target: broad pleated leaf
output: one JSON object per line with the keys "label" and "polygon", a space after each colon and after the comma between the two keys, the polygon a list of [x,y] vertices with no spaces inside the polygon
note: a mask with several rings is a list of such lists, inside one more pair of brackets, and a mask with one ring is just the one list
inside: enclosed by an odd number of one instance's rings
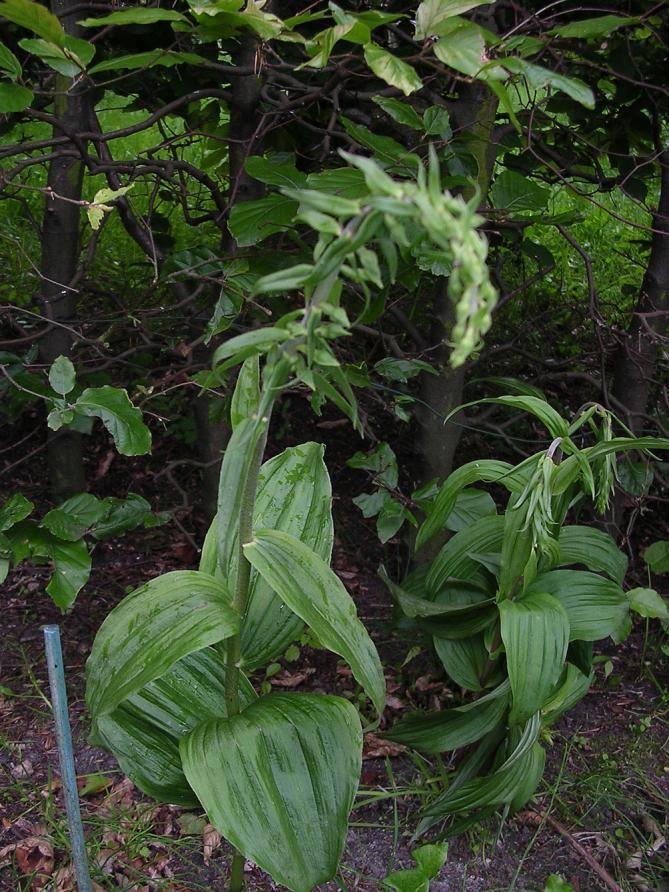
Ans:
{"label": "broad pleated leaf", "polygon": [[[299,539],[314,550],[324,560],[329,561],[333,542],[333,528],[331,510],[331,484],[323,458],[324,447],[312,442],[289,448],[263,465],[260,472],[254,512],[254,528],[267,528],[283,530]],[[298,637],[304,622],[285,605],[256,570],[252,570],[249,588],[249,604],[242,632],[242,665],[247,669],[255,669],[281,654],[290,643]],[[216,574],[216,519],[205,538],[200,568],[206,572]],[[236,534],[233,541],[233,549],[238,548]]]}
{"label": "broad pleated leaf", "polygon": [[426,713],[414,713],[406,716],[384,735],[389,739],[428,753],[438,753],[453,750],[474,743],[493,730],[501,721],[506,710],[509,698],[509,684],[506,680],[502,685],[478,700],[456,708]]}
{"label": "broad pleated leaf", "polygon": [[534,763],[532,751],[540,731],[540,723],[538,714],[528,721],[517,745],[505,762],[492,774],[482,777],[475,777],[458,785],[452,784],[447,791],[420,814],[426,817],[441,817],[461,811],[470,811],[491,806],[498,806],[511,803],[522,788],[527,773]]}
{"label": "broad pleated leaf", "polygon": [[[529,501],[517,508],[507,507],[504,516],[504,532],[501,549],[499,579],[499,590],[504,594],[510,596],[521,589],[521,583],[527,566],[532,556],[533,536],[530,520],[528,516]],[[515,496],[510,500],[515,502]]]}
{"label": "broad pleated leaf", "polygon": [[286,604],[312,628],[322,645],[343,657],[349,664],[357,681],[361,684],[379,712],[383,712],[385,701],[385,680],[377,651],[365,628],[358,618],[354,602],[339,579],[325,562],[307,546],[289,534],[275,530],[255,530],[253,541],[244,547],[244,551],[251,564]]}
{"label": "broad pleated leaf", "polygon": [[574,665],[567,663],[565,670],[557,687],[542,707],[542,717],[544,725],[552,723],[578,703],[587,693],[593,681],[594,673],[587,675]]}
{"label": "broad pleated leaf", "polygon": [[506,462],[491,460],[482,460],[465,464],[451,473],[439,491],[428,516],[419,529],[415,545],[416,551],[420,550],[430,539],[444,528],[455,507],[459,495],[464,488],[475,482],[498,482],[503,485],[514,485],[511,473],[513,466]]}
{"label": "broad pleated leaf", "polygon": [[596,641],[611,636],[615,638],[624,632],[629,614],[629,602],[619,585],[592,572],[572,570],[555,570],[539,574],[528,589],[528,592],[548,592],[562,604],[568,616],[570,629],[570,640]]}
{"label": "broad pleated leaf", "polygon": [[538,743],[534,743],[529,753],[524,759],[523,774],[516,788],[515,794],[509,803],[511,813],[514,813],[527,804],[536,791],[543,776],[546,759],[546,753],[543,747]]}
{"label": "broad pleated leaf", "polygon": [[618,548],[610,535],[594,528],[578,525],[566,525],[559,531],[559,565],[582,564],[592,571],[604,573],[621,586],[627,571],[628,560],[625,554]]}
{"label": "broad pleated leaf", "polygon": [[119,704],[165,673],[171,666],[185,656],[236,634],[239,628],[239,618],[230,607],[230,595],[222,580],[199,571],[174,571],[152,580],[125,598],[107,617],[97,633],[87,665],[87,681],[86,700],[94,720],[113,711]]}
{"label": "broad pleated leaf", "polygon": [[337,697],[307,694],[275,694],[258,700],[234,718],[204,722],[182,740],[181,751],[186,775],[214,826],[241,852],[270,874],[272,878],[295,892],[307,892],[334,876],[345,844],[348,818],[357,788],[361,766],[362,734],[358,713],[350,703]]}
{"label": "broad pleated leaf", "polygon": [[483,607],[494,602],[494,598],[478,588],[460,580],[455,580],[446,585],[438,597],[434,600],[429,600],[413,594],[390,580],[382,566],[379,571],[379,575],[406,616],[413,617],[440,617],[444,618],[462,614],[467,614],[479,607]]}
{"label": "broad pleated leaf", "polygon": [[481,678],[488,661],[489,655],[484,643],[482,633],[465,638],[451,639],[434,636],[433,642],[437,655],[450,678],[458,685],[471,691],[478,691],[482,689]]}
{"label": "broad pleated leaf", "polygon": [[446,523],[446,527],[452,531],[457,532],[465,528],[484,516],[493,515],[497,513],[495,501],[490,494],[482,490],[474,489],[465,489],[459,493],[453,508]]}
{"label": "broad pleated leaf", "polygon": [[450,577],[467,580],[476,584],[486,584],[488,577],[484,569],[470,557],[470,553],[480,553],[485,554],[501,550],[504,526],[504,515],[491,515],[482,518],[463,530],[455,534],[437,555],[426,578],[426,588],[433,596],[442,589]]}
{"label": "broad pleated leaf", "polygon": [[499,603],[502,640],[505,646],[507,667],[513,695],[512,721],[518,723],[525,721],[540,709],[560,678],[565,660],[569,638],[569,621],[565,610],[557,599],[548,594],[539,592],[515,601],[505,600]]}
{"label": "broad pleated leaf", "polygon": [[[209,647],[178,660],[160,677],[123,702],[110,714],[101,716],[96,723],[92,740],[113,752],[122,770],[138,788],[158,801],[192,807],[200,804],[185,778],[179,752],[179,740],[205,719],[226,717],[224,656]],[[242,706],[249,705],[257,696],[245,676],[240,675],[239,695]]]}

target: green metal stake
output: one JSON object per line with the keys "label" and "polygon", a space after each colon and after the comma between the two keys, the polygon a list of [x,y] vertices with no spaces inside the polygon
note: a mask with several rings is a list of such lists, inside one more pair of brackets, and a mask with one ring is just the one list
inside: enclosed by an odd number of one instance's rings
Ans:
{"label": "green metal stake", "polygon": [[53,712],[54,716],[62,785],[70,836],[74,869],[79,892],[93,892],[88,866],[78,793],[71,732],[68,714],[68,706],[59,629],[58,625],[46,625],[43,629]]}

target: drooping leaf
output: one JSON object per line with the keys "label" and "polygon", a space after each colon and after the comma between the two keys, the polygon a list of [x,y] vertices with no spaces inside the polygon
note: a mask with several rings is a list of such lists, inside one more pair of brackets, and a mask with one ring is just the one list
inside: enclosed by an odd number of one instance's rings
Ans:
{"label": "drooping leaf", "polygon": [[349,664],[357,681],[361,684],[380,714],[383,710],[385,701],[385,682],[382,668],[375,646],[358,617],[354,603],[341,582],[326,563],[311,549],[289,534],[275,530],[254,530],[254,540],[243,548],[246,557],[283,601],[310,626],[323,645],[343,657]]}
{"label": "drooping leaf", "polygon": [[507,395],[499,397],[482,399],[470,402],[459,407],[455,411],[484,403],[489,403],[507,406],[530,414],[537,418],[547,429],[553,438],[567,438],[569,434],[568,424],[550,404],[540,398],[528,395]]}
{"label": "drooping leaf", "polygon": [[61,354],[52,364],[49,370],[49,382],[54,391],[63,396],[67,394],[74,388],[76,381],[76,374],[75,369],[70,359]]}
{"label": "drooping leaf", "polygon": [[230,607],[231,597],[222,580],[199,571],[173,571],[150,581],[126,597],[110,612],[97,633],[87,665],[86,701],[95,722],[99,716],[110,713],[125,700],[162,675],[173,665],[185,656],[236,634],[239,629],[239,618]]}
{"label": "drooping leaf", "polygon": [[99,418],[112,436],[118,451],[124,455],[142,455],[151,451],[151,433],[142,420],[142,412],[132,404],[125,390],[105,385],[97,388],[86,388],[73,405],[77,414]]}
{"label": "drooping leaf", "polygon": [[566,656],[569,637],[569,620],[565,609],[554,596],[538,592],[514,601],[507,599],[500,602],[499,607],[502,640],[505,648],[507,669],[513,695],[511,721],[517,723],[525,722],[542,707],[561,675]]}
{"label": "drooping leaf", "polygon": [[359,778],[361,764],[362,734],[357,712],[349,702],[332,696],[305,694],[277,694],[257,700],[238,715],[228,719],[208,721],[198,726],[180,744],[185,773],[214,826],[242,853],[270,874],[272,878],[295,892],[306,892],[334,877],[345,843],[348,820]]}
{"label": "drooping leaf", "polygon": [[413,713],[405,716],[384,735],[389,739],[428,753],[441,753],[469,745],[479,740],[495,728],[501,721],[507,708],[509,697],[509,681],[477,700],[460,707],[427,713]]}
{"label": "drooping leaf", "polygon": [[[210,718],[223,718],[227,715],[225,701],[225,669],[222,655],[207,647],[179,660],[163,674],[126,700],[110,713],[100,716],[95,723],[94,740],[114,754],[122,770],[143,792],[160,801],[186,806],[197,806],[199,802],[185,778],[179,751],[179,740],[196,726]],[[242,709],[254,701],[257,696],[243,673],[240,677],[239,693]]]}
{"label": "drooping leaf", "polygon": [[364,54],[365,60],[370,68],[380,79],[402,91],[405,95],[409,95],[423,87],[423,82],[413,67],[373,42],[364,46]]}
{"label": "drooping leaf", "polygon": [[547,592],[560,601],[568,616],[571,640],[595,641],[611,636],[616,639],[625,628],[629,612],[629,602],[619,585],[592,572],[571,570],[555,570],[539,574],[528,588],[526,592]]}
{"label": "drooping leaf", "polygon": [[581,564],[591,570],[597,572],[604,573],[616,582],[621,585],[626,574],[628,561],[626,556],[616,545],[612,537],[608,534],[595,528],[577,525],[566,525],[561,528],[558,539],[559,547],[559,565]]}

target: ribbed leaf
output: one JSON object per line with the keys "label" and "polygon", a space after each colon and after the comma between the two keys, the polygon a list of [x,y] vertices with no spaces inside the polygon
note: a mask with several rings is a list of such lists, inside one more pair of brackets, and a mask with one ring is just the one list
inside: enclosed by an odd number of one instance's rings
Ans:
{"label": "ribbed leaf", "polygon": [[[122,770],[140,790],[159,801],[186,806],[198,806],[198,801],[184,776],[179,749],[180,738],[206,719],[226,716],[224,687],[225,673],[223,657],[209,647],[179,660],[160,677],[126,700],[110,714],[101,716],[95,726],[94,741],[114,753]],[[239,690],[242,707],[250,704],[257,696],[245,676],[241,675]]]}
{"label": "ribbed leaf", "polygon": [[559,531],[559,565],[582,564],[592,571],[604,573],[621,586],[627,571],[628,560],[625,554],[615,545],[615,541],[609,534],[591,527],[576,525],[566,525]]}
{"label": "ribbed leaf", "polygon": [[355,678],[363,687],[380,714],[383,710],[385,701],[385,682],[382,668],[375,646],[358,617],[354,603],[341,582],[326,563],[307,546],[289,534],[276,530],[255,530],[253,541],[244,547],[244,551],[251,564],[286,604],[311,627],[322,644],[344,658],[351,667]]}
{"label": "ribbed leaf", "polygon": [[[313,549],[324,560],[329,561],[333,542],[333,528],[331,512],[331,484],[323,458],[324,446],[312,442],[289,448],[263,465],[260,472],[254,512],[254,527],[277,529],[291,534]],[[304,622],[285,605],[258,573],[253,569],[249,587],[249,605],[242,632],[242,665],[247,669],[255,669],[282,653],[288,645],[298,637]],[[205,572],[216,573],[216,519],[205,538],[200,567]],[[236,551],[238,539],[235,534],[231,548]]]}
{"label": "ribbed leaf", "polygon": [[554,596],[563,606],[568,616],[570,629],[570,640],[596,641],[611,636],[615,638],[624,631],[629,613],[629,603],[622,589],[615,583],[589,571],[565,570],[554,570],[538,575],[529,588],[528,592],[547,592]]}
{"label": "ribbed leaf", "polygon": [[357,712],[349,702],[336,697],[305,694],[283,694],[262,698],[231,719],[207,721],[182,740],[181,751],[186,775],[213,824],[236,848],[270,874],[274,880],[297,892],[306,892],[334,877],[345,843],[348,818],[358,784],[361,765],[362,733]]}
{"label": "ribbed leaf", "polygon": [[488,661],[489,655],[484,643],[482,633],[470,637],[455,639],[450,639],[434,636],[433,642],[437,655],[450,678],[460,686],[471,691],[480,691],[482,687],[480,679]]}
{"label": "ribbed leaf", "polygon": [[243,421],[257,411],[260,400],[260,381],[259,358],[256,354],[246,359],[240,369],[231,402],[230,411],[231,425],[233,429]]}
{"label": "ribbed leaf", "polygon": [[483,777],[475,777],[457,786],[454,784],[440,797],[422,812],[423,817],[441,817],[461,811],[470,811],[481,808],[510,804],[521,789],[528,770],[535,763],[532,751],[540,731],[540,723],[538,714],[528,721],[517,745],[505,762],[493,774]]}
{"label": "ribbed leaf", "polygon": [[451,581],[434,600],[429,600],[413,594],[390,580],[382,566],[379,571],[379,575],[406,616],[413,617],[439,617],[443,618],[463,614],[467,614],[479,607],[483,607],[494,602],[494,598],[476,587],[458,580]]}
{"label": "ribbed leaf", "polygon": [[505,595],[512,595],[514,591],[518,589],[529,560],[532,555],[533,535],[528,516],[529,501],[517,508],[508,506],[504,516],[504,531],[501,549],[499,579],[499,589]]}
{"label": "ribbed leaf", "polygon": [[552,723],[579,702],[587,693],[593,681],[594,673],[587,675],[582,672],[574,665],[567,663],[565,671],[556,689],[542,707],[542,716],[544,725]]}
{"label": "ribbed leaf", "polygon": [[239,618],[230,607],[230,595],[222,581],[199,571],[174,571],[152,580],[125,598],[107,617],[97,633],[87,665],[87,681],[86,700],[94,720],[113,711],[119,704],[165,673],[173,664],[189,654],[236,634],[239,628]]}
{"label": "ribbed leaf", "polygon": [[501,721],[507,707],[509,696],[509,684],[506,680],[502,685],[478,700],[459,707],[446,710],[426,713],[415,713],[406,716],[384,735],[389,739],[428,753],[438,753],[464,747],[480,739],[495,728]]}
{"label": "ribbed leaf", "polygon": [[437,555],[426,578],[426,587],[429,593],[433,595],[443,588],[449,578],[467,579],[473,583],[486,583],[488,577],[482,567],[470,557],[469,553],[487,553],[501,550],[504,525],[504,515],[491,515],[482,518],[463,530],[455,534]]}
{"label": "ribbed leaf", "polygon": [[565,610],[557,599],[548,594],[537,592],[515,601],[507,600],[500,602],[501,637],[505,647],[507,667],[513,695],[512,722],[522,723],[539,710],[557,683],[563,669],[569,638],[569,622]]}
{"label": "ribbed leaf", "polygon": [[491,495],[485,491],[471,488],[462,490],[456,499],[455,504],[446,522],[446,526],[450,531],[458,532],[482,517],[497,514],[495,502]]}
{"label": "ribbed leaf", "polygon": [[485,398],[467,403],[459,407],[455,411],[484,403],[498,404],[523,411],[533,415],[547,428],[552,437],[567,437],[569,432],[568,424],[551,405],[544,400],[534,396],[526,395],[516,396],[506,395],[494,398]]}
{"label": "ribbed leaf", "polygon": [[458,496],[464,488],[473,483],[481,481],[486,482],[498,482],[503,485],[507,485],[514,479],[508,475],[513,470],[513,466],[506,462],[491,460],[482,460],[465,464],[450,474],[438,493],[431,511],[419,530],[416,540],[416,551],[420,550],[430,539],[444,528],[455,506]]}
{"label": "ribbed leaf", "polygon": [[543,747],[538,743],[534,743],[524,761],[523,770],[523,775],[516,788],[515,794],[509,804],[511,813],[516,812],[528,803],[534,794],[543,776],[546,758],[546,753]]}

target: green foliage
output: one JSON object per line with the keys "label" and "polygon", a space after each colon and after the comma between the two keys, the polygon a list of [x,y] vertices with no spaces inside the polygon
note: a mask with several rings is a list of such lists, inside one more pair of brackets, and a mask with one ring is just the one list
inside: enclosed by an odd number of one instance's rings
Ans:
{"label": "green foliage", "polygon": [[[519,395],[483,400],[524,410],[540,420],[554,439],[550,447],[514,466],[492,460],[469,463],[454,471],[432,498],[417,538],[417,550],[447,528],[458,498],[472,482],[499,483],[510,492],[503,515],[487,514],[469,520],[446,542],[428,568],[415,571],[399,586],[381,574],[402,611],[433,638],[435,649],[446,671],[457,684],[485,695],[454,709],[406,716],[387,734],[391,739],[434,754],[477,742],[476,754],[464,761],[446,791],[423,810],[422,830],[459,811],[482,815],[495,807],[520,808],[530,799],[541,779],[545,755],[539,741],[540,731],[585,695],[594,676],[591,643],[610,636],[619,643],[630,629],[630,610],[644,617],[667,618],[667,605],[654,589],[622,590],[627,561],[610,536],[597,529],[568,523],[568,511],[588,497],[601,506],[615,478],[601,473],[602,458],[631,450],[668,449],[669,440],[647,438],[615,438],[609,414],[599,406],[589,407],[569,422],[536,395]],[[572,438],[583,429],[589,430],[592,445],[579,447]]]}
{"label": "green foliage", "polygon": [[413,868],[397,871],[388,874],[382,882],[382,888],[399,892],[429,892],[430,880],[436,878],[447,859],[448,844],[442,843],[422,846],[412,850],[411,855],[417,866]]}
{"label": "green foliage", "polygon": [[137,494],[129,493],[125,500],[111,497],[101,500],[88,493],[75,495],[47,513],[39,523],[28,519],[35,506],[21,494],[16,492],[0,509],[0,575],[3,581],[11,566],[16,566],[26,559],[37,565],[50,560],[54,571],[46,587],[47,592],[63,611],[71,608],[79,592],[89,579],[91,560],[85,537],[90,536],[97,540],[119,536],[140,526],[153,526],[166,521],[166,515],[154,515],[148,502]]}

